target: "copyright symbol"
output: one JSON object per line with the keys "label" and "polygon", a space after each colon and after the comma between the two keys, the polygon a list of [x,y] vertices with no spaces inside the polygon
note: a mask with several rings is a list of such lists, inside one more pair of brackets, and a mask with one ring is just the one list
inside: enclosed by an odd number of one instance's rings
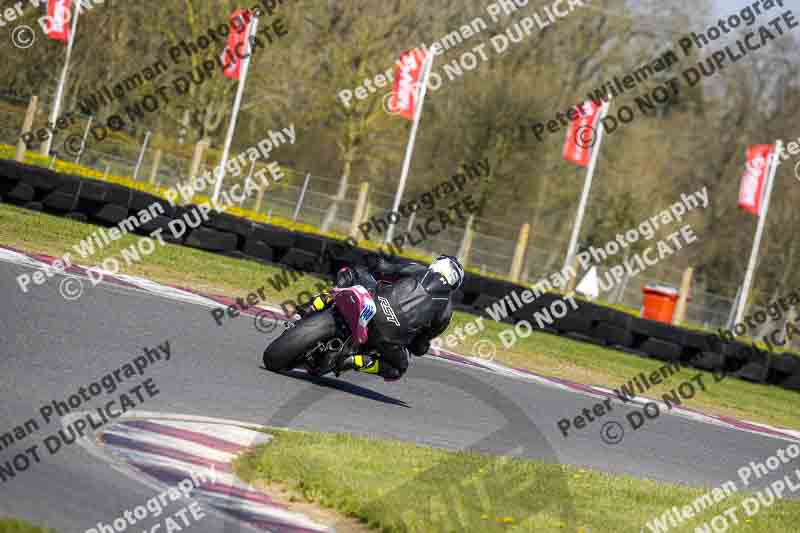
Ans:
{"label": "copyright symbol", "polygon": [[83,140],[81,136],[76,134],[71,134],[65,139],[64,146],[65,151],[68,155],[73,156],[77,156],[81,153],[83,146]]}
{"label": "copyright symbol", "polygon": [[607,444],[615,445],[622,441],[624,434],[624,429],[622,425],[617,422],[606,422],[601,429],[601,439]]}
{"label": "copyright symbol", "polygon": [[262,311],[254,316],[254,325],[255,329],[262,333],[272,333],[276,328],[279,322],[272,317],[270,312],[266,311]]}
{"label": "copyright symbol", "polygon": [[383,109],[387,114],[392,115],[397,115],[402,111],[398,107],[392,106],[391,99],[394,93],[390,92],[383,97],[382,105]]}
{"label": "copyright symbol", "polygon": [[13,30],[11,36],[12,42],[17,48],[26,49],[33,45],[35,41],[35,33],[31,27],[27,25],[20,25]]}
{"label": "copyright symbol", "polygon": [[72,301],[79,299],[83,293],[83,286],[82,282],[79,278],[71,277],[66,277],[61,280],[59,287],[59,292],[65,300]]}
{"label": "copyright symbol", "polygon": [[488,340],[479,340],[473,347],[473,353],[476,353],[481,359],[485,359],[491,361],[495,358],[497,350],[496,345],[492,342]]}
{"label": "copyright symbol", "polygon": [[578,128],[575,134],[575,144],[579,146],[584,149],[593,147],[596,142],[597,138],[597,133],[594,127],[590,126],[582,126]]}

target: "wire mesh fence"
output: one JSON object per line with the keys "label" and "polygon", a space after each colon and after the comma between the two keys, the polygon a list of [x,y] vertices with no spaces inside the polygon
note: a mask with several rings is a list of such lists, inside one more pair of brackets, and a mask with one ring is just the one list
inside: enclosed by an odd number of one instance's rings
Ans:
{"label": "wire mesh fence", "polygon": [[[277,177],[269,170],[270,161],[248,161],[238,173],[225,173],[224,188],[231,189],[237,184],[247,190],[245,184],[259,174],[272,177],[259,200],[258,194],[241,195],[238,206],[260,212],[269,217],[281,217],[347,235],[355,228],[356,236],[379,242],[386,236],[383,224],[392,209],[394,196],[392,191],[369,187],[366,206],[359,220],[355,220],[363,181],[354,177],[346,184],[339,178],[309,174],[297,169],[282,167]],[[195,147],[187,143],[163,144],[151,136],[146,150],[141,153],[146,131],[119,132],[105,136],[86,135],[87,117],[82,117],[66,129],[56,133],[52,147],[58,158],[73,162],[79,157],[81,164],[105,175],[133,177],[140,155],[142,160],[136,180],[162,187],[191,187],[190,172]],[[465,263],[483,272],[505,276],[509,275],[522,225],[516,226],[483,217],[474,217],[471,245]],[[427,237],[421,228],[428,219],[447,209],[448,201],[424,205],[418,201],[419,209],[409,217],[398,217],[394,235],[405,233],[413,237],[402,247],[425,256],[442,254],[457,255],[461,249],[467,230],[464,220],[453,216],[454,223]],[[526,245],[520,281],[533,283],[562,268],[568,242],[540,232],[533,227]],[[642,305],[642,287],[651,281],[679,287],[683,270],[662,260],[658,265],[635,276],[627,276],[610,290],[601,292],[599,301],[637,309]],[[725,327],[734,303],[733,299],[705,291],[705,280],[695,278],[687,312],[687,321],[710,328]],[[9,95],[0,95],[0,137],[5,143],[16,146],[29,100]],[[220,157],[219,150],[207,150],[198,173],[212,172]],[[79,154],[69,151],[66,140],[70,136],[86,137],[87,142]],[[46,111],[40,110],[34,119],[33,132],[47,124]],[[405,194],[404,201],[418,200],[425,190],[410,190]],[[610,268],[600,265],[597,275],[606,276]],[[40,143],[34,139],[28,150],[38,151]],[[211,197],[210,187],[197,193]]]}

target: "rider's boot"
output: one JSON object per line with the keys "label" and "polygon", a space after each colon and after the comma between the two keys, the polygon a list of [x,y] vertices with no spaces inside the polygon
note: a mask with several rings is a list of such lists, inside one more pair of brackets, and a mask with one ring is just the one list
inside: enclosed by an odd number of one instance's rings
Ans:
{"label": "rider's boot", "polygon": [[327,293],[321,293],[313,298],[308,302],[297,307],[295,312],[302,318],[311,313],[323,310],[328,305],[332,302],[333,298]]}
{"label": "rider's boot", "polygon": [[378,374],[380,370],[380,364],[379,360],[368,355],[351,355],[341,361],[336,367],[335,372],[337,376],[345,371],[352,370],[370,374]]}

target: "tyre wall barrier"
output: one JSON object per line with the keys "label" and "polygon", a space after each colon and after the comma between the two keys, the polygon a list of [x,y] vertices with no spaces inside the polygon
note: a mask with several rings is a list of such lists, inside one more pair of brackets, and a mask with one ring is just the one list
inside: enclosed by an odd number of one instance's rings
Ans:
{"label": "tyre wall barrier", "polygon": [[[243,258],[318,274],[331,279],[342,266],[356,264],[372,266],[379,256],[375,251],[350,246],[333,238],[290,230],[214,211],[196,228],[188,228],[178,239],[167,229],[169,223],[189,215],[195,206],[173,206],[163,198],[115,184],[58,173],[47,169],[0,159],[0,201],[34,210],[108,227],[116,225],[128,217],[157,203],[162,214],[136,229],[137,233],[146,234],[163,227],[162,237],[166,241],[232,257]],[[786,353],[777,354],[761,351],[737,341],[724,341],[715,334],[695,331],[636,317],[624,312],[581,300],[573,300],[575,309],[561,295],[546,293],[517,309],[517,302],[502,321],[512,325],[526,319],[535,329],[589,341],[670,363],[677,363],[708,371],[725,372],[741,379],[800,391],[800,356]],[[491,319],[486,309],[515,291],[520,296],[528,287],[467,272],[464,283],[454,298],[454,308]],[[400,257],[386,257],[391,260],[402,262],[410,260]],[[569,312],[562,314],[565,305],[569,305]]]}

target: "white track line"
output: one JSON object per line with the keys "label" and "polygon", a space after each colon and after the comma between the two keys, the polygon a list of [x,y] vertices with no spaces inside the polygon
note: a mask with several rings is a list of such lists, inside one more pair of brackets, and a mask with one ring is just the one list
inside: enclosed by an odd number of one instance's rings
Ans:
{"label": "white track line", "polygon": [[[611,390],[596,386],[570,383],[566,380],[558,380],[530,372],[522,372],[497,363],[440,349],[438,351],[479,365],[479,367],[441,357],[441,361],[501,375],[505,377],[535,383],[589,397],[602,399],[616,396]],[[663,413],[730,429],[792,442],[800,442],[800,431],[787,428],[780,428],[758,423],[705,414],[698,411],[677,406]],[[114,277],[137,288],[123,287],[134,291],[157,295],[166,298],[206,306],[216,307],[222,305],[212,298],[199,295],[178,288],[165,285],[143,278],[127,275],[114,275],[103,279],[102,283],[114,286]],[[26,255],[0,246],[0,260],[20,265],[39,267],[48,264]],[[662,402],[644,397],[637,397],[628,403],[639,405],[652,402],[665,406]],[[270,305],[260,307],[283,316],[283,310],[275,306]],[[246,311],[241,314],[253,316],[254,312]],[[74,274],[56,273],[67,276],[77,276]],[[620,400],[619,405],[625,405]]]}

